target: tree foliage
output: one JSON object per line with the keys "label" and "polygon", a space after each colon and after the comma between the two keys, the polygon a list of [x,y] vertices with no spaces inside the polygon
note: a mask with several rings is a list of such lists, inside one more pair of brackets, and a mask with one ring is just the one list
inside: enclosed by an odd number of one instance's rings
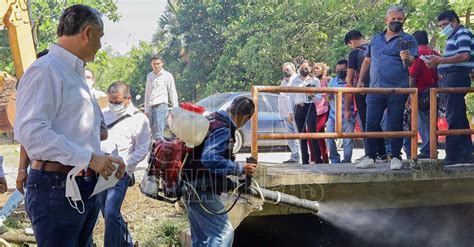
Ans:
{"label": "tree foliage", "polygon": [[[117,21],[120,17],[117,11],[116,1],[112,0],[64,0],[60,1],[54,0],[32,0],[30,6],[33,33],[36,38],[35,42],[37,51],[41,51],[47,48],[56,41],[56,31],[60,16],[65,8],[74,4],[83,4],[88,5],[97,9],[112,21]],[[11,74],[14,74],[11,53],[9,46],[7,29],[0,31],[0,70],[5,70]]]}
{"label": "tree foliage", "polygon": [[439,12],[453,7],[461,17],[473,9],[473,3],[468,0],[422,0],[388,1],[376,0],[364,1],[360,0],[342,1],[273,1],[239,0],[232,1],[220,0],[189,0],[185,1],[169,1],[170,5],[165,13],[160,19],[160,27],[154,35],[153,44],[161,48],[157,50],[164,55],[167,67],[175,76],[179,93],[183,99],[192,101],[212,93],[230,91],[248,90],[251,84],[267,85],[276,84],[281,77],[280,65],[300,55],[313,61],[323,61],[332,65],[338,60],[346,57],[349,50],[343,43],[343,37],[350,29],[358,29],[369,38],[374,34],[383,30],[385,25],[383,20],[387,7],[391,4],[400,4],[408,10],[408,20],[405,26],[407,33],[423,29],[428,31],[436,48],[442,48],[443,42],[436,42],[440,37],[436,24],[436,17]]}

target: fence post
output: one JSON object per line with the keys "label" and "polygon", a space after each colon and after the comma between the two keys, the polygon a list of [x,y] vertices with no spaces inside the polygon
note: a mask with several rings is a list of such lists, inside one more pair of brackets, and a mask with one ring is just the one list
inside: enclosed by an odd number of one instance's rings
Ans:
{"label": "fence post", "polygon": [[343,119],[342,108],[342,97],[343,95],[341,91],[338,91],[336,95],[336,127],[335,132],[341,134],[342,132],[342,123]]}
{"label": "fence post", "polygon": [[431,88],[430,91],[430,143],[430,159],[437,159],[437,144],[438,140],[437,131],[437,92],[435,88]]}
{"label": "fence post", "polygon": [[258,90],[256,86],[252,86],[251,90],[252,98],[253,102],[255,106],[255,110],[252,117],[251,122],[251,155],[254,159],[258,160]]}
{"label": "fence post", "polygon": [[419,95],[418,94],[418,90],[415,90],[415,92],[409,96],[411,96],[411,129],[412,133],[411,142],[411,159],[415,161],[417,160],[418,148],[418,99]]}

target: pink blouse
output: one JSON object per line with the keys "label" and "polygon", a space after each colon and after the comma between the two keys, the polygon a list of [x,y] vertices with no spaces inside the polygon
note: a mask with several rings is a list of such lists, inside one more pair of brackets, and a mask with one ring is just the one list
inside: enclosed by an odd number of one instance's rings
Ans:
{"label": "pink blouse", "polygon": [[[317,115],[320,115],[328,112],[329,108],[328,107],[329,105],[327,101],[326,100],[326,94],[322,94],[322,99],[318,100],[315,101],[316,108],[317,112]],[[320,83],[321,87],[327,87],[329,82],[331,78],[329,77],[325,77],[327,78],[320,79]]]}

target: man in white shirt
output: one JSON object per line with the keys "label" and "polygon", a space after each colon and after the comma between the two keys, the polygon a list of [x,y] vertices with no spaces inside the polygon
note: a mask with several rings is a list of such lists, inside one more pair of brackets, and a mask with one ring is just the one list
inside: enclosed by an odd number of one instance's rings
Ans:
{"label": "man in white shirt", "polygon": [[107,91],[109,107],[104,113],[104,118],[109,131],[108,139],[101,142],[101,149],[111,154],[116,148],[119,156],[125,161],[127,174],[119,180],[115,187],[109,189],[103,192],[99,195],[99,199],[101,206],[101,210],[105,220],[105,227],[104,242],[109,246],[133,246],[133,241],[120,211],[128,187],[131,182],[133,172],[138,163],[146,157],[151,140],[149,123],[147,117],[140,110],[135,107],[131,101],[130,89],[128,85],[119,81],[111,84]]}
{"label": "man in white shirt", "polygon": [[52,45],[48,54],[35,61],[24,74],[18,89],[14,133],[16,140],[24,146],[31,161],[31,167],[26,186],[25,207],[32,223],[38,246],[84,246],[92,244],[92,235],[99,211],[99,201],[97,196],[90,197],[97,182],[97,176],[101,174],[106,180],[117,168],[113,163],[118,164],[117,179],[123,176],[125,165],[121,159],[104,154],[100,149],[101,112],[95,99],[91,94],[84,77],[85,62],[91,62],[101,45],[100,40],[103,35],[103,25],[100,12],[88,6],[78,4],[65,9],[59,20],[57,32],[57,44]]}
{"label": "man in white shirt", "polygon": [[[280,93],[280,96],[278,100],[278,106],[280,117],[283,119],[288,133],[295,133],[295,129],[294,115],[289,112],[293,112],[294,105],[292,105],[288,94],[286,93]],[[282,70],[284,77],[282,81],[280,86],[290,86],[291,82],[297,77],[296,69],[294,64],[290,62],[282,64]],[[288,139],[288,145],[290,149],[291,153],[290,159],[283,162],[284,163],[298,163],[300,159],[300,148],[299,141],[294,139]]]}
{"label": "man in white shirt", "polygon": [[168,111],[168,103],[171,102],[172,107],[178,107],[178,98],[173,75],[167,71],[163,69],[163,58],[154,54],[150,60],[151,66],[153,70],[147,76],[145,94],[145,100],[144,104],[145,108],[145,112],[150,119],[152,133],[154,140],[163,140],[163,132]]}

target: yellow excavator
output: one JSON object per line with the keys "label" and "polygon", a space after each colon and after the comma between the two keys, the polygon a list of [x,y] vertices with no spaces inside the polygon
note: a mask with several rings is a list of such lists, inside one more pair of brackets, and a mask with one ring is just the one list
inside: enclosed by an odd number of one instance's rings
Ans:
{"label": "yellow excavator", "polygon": [[0,72],[0,132],[10,133],[13,129],[15,111],[16,91],[16,82],[20,79],[24,72],[36,59],[36,52],[34,38],[32,31],[32,24],[28,0],[0,0],[0,17],[1,21],[0,26],[8,30],[9,41],[15,69],[15,74],[16,78],[9,75],[5,72]]}

